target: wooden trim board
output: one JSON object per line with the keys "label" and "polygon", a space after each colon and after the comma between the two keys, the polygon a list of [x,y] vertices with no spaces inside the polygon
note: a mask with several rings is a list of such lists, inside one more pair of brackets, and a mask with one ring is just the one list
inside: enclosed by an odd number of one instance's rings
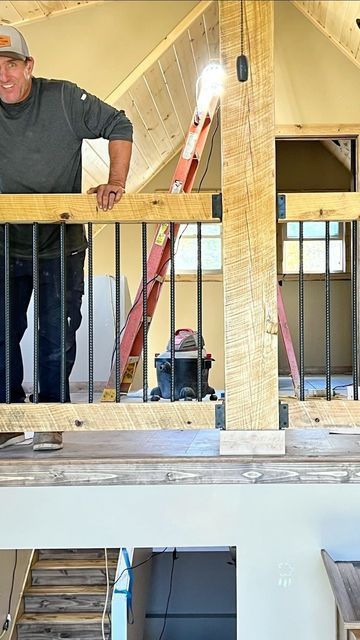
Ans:
{"label": "wooden trim board", "polygon": [[281,124],[275,125],[275,133],[276,139],[295,139],[308,138],[312,139],[331,138],[357,138],[360,134],[360,123],[348,124],[326,124],[322,123],[308,124],[293,123],[295,124]]}
{"label": "wooden trim board", "polygon": [[216,402],[197,402],[153,403],[135,404],[122,402],[123,403],[79,404],[34,404],[28,403],[20,405],[18,404],[0,405],[0,432],[39,431],[118,430],[183,429],[190,429],[215,428],[215,408]]}
{"label": "wooden trim board", "polygon": [[360,219],[360,193],[356,192],[325,192],[323,193],[282,193],[277,197],[284,197],[285,217],[279,218],[277,222],[284,223],[295,221],[348,221]]}
{"label": "wooden trim board", "polygon": [[109,212],[98,209],[95,195],[79,194],[32,194],[0,195],[0,223],[10,222],[23,223],[58,223],[62,222],[71,223],[112,223],[116,222],[129,223],[138,223],[142,222],[153,223],[173,221],[178,222],[218,222],[220,220],[212,217],[212,193],[172,194],[125,194],[119,203]]}
{"label": "wooden trim board", "polygon": [[[322,427],[330,428],[343,427],[360,427],[360,401],[334,399],[330,401],[320,398],[308,400],[302,402],[291,398],[285,400],[283,397],[283,401],[288,403],[289,409],[289,428]],[[358,434],[360,437],[360,429]]]}

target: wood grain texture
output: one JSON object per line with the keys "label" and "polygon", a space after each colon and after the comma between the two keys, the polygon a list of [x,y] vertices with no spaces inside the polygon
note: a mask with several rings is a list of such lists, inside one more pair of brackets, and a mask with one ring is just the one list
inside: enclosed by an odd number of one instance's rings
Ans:
{"label": "wood grain texture", "polygon": [[251,52],[250,76],[247,82],[239,83],[236,74],[236,59],[240,51],[240,1],[220,1],[220,39],[221,57],[226,73],[225,90],[221,105],[223,156],[223,209],[225,337],[226,424],[228,429],[276,429],[278,425],[277,352],[276,262],[275,195],[274,170],[275,166],[274,143],[273,34],[273,3],[269,0],[244,0],[245,40],[245,53]]}
{"label": "wood grain texture", "polygon": [[198,19],[212,4],[211,0],[201,0],[184,18],[172,31],[168,36],[163,39],[153,50],[127,77],[107,98],[108,103],[115,105],[118,100],[123,96],[140,77],[148,71],[177,40],[188,28],[193,21]]}
{"label": "wood grain texture", "polygon": [[360,427],[360,402],[335,399],[330,401],[320,398],[301,402],[290,398],[286,400],[289,406],[289,424],[290,428],[318,427]]}
{"label": "wood grain texture", "polygon": [[330,0],[319,2],[309,2],[306,0],[292,0],[292,4],[335,46],[356,66],[360,67],[360,61],[358,57],[358,53],[360,44],[360,35],[354,23],[359,14],[360,8],[360,2],[353,0],[342,0],[342,2]]}
{"label": "wood grain texture", "polygon": [[223,484],[360,484],[360,429],[353,435],[331,432],[334,430],[314,428],[310,429],[289,429],[285,430],[286,452],[280,459],[269,456],[219,456],[220,431],[214,429],[195,432],[179,431],[64,433],[64,450],[40,454],[27,445],[0,450],[0,487],[72,486],[185,485]]}
{"label": "wood grain texture", "polygon": [[118,404],[54,404],[44,404],[0,405],[0,432],[34,431],[103,430],[112,430],[119,429],[128,430],[151,429],[188,429],[211,428],[215,425],[215,403],[191,403],[187,402],[132,404],[123,402]]}
{"label": "wood grain texture", "polygon": [[48,223],[84,223],[88,222],[101,223],[121,222],[125,223],[144,222],[176,221],[181,222],[193,221],[220,222],[212,217],[212,194],[205,193],[201,194],[125,194],[119,203],[110,211],[105,211],[98,209],[95,196],[80,194],[38,194],[0,195],[0,223],[8,222],[25,223],[37,222]]}
{"label": "wood grain texture", "polygon": [[360,134],[360,123],[348,124],[337,124],[339,123],[329,124],[318,123],[312,124],[302,124],[289,124],[283,125],[279,124],[275,125],[275,135],[277,139],[319,138],[341,138],[346,137],[357,138]]}
{"label": "wood grain texture", "polygon": [[351,221],[360,219],[360,193],[354,192],[329,192],[327,193],[294,193],[278,194],[285,197],[285,218],[279,218],[279,223],[285,223],[293,221]]}
{"label": "wood grain texture", "polygon": [[81,613],[86,612],[102,612],[104,608],[105,597],[106,593],[106,585],[101,586],[97,585],[90,585],[86,587],[65,585],[64,587],[45,585],[47,586],[33,587],[26,592],[25,597],[25,607],[26,613],[50,613],[77,612]]}
{"label": "wood grain texture", "polygon": [[233,455],[285,455],[285,432],[279,430],[238,431],[222,431],[220,434],[220,455],[226,456]]}
{"label": "wood grain texture", "polygon": [[33,21],[47,18],[51,15],[67,14],[72,10],[77,10],[90,5],[103,4],[103,1],[95,0],[58,1],[16,1],[10,2],[0,2],[0,9],[1,21],[6,24],[19,25],[23,25]]}
{"label": "wood grain texture", "polygon": [[321,553],[335,600],[341,616],[343,627],[350,630],[360,630],[360,571],[359,562],[347,561],[334,561],[324,548]]}

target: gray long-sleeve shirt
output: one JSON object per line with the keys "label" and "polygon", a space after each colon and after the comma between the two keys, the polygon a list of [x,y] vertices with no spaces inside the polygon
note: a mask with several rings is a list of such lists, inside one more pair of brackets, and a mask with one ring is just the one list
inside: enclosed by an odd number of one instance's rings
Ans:
{"label": "gray long-sleeve shirt", "polygon": [[[33,193],[81,193],[81,149],[83,139],[104,138],[110,140],[132,140],[132,125],[123,111],[119,111],[83,90],[76,85],[67,81],[33,78],[31,93],[23,102],[15,104],[7,104],[0,101],[0,192],[8,194]],[[32,257],[32,225],[11,225],[10,239],[12,256],[27,258]],[[39,229],[39,256],[48,258],[59,255],[59,225],[40,224]],[[66,225],[66,252],[69,254],[86,248],[86,240],[82,225]],[[3,226],[0,224],[0,249],[3,249]]]}

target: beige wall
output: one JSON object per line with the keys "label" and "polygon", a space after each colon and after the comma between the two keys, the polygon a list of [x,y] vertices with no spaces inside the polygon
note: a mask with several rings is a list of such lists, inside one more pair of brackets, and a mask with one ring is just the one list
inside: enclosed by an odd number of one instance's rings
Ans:
{"label": "beige wall", "polygon": [[360,101],[360,70],[350,61],[322,34],[288,1],[275,1],[275,46],[276,124],[293,123],[347,123],[360,121],[359,105]]}
{"label": "beige wall", "polygon": [[[8,612],[8,605],[15,560],[15,550],[0,550],[0,634]],[[18,551],[18,558],[14,582],[14,586],[12,600],[11,613],[12,619],[16,611],[20,592],[25,578],[28,565],[30,559],[31,551],[22,549]],[[10,633],[7,633],[6,639],[10,638]]]}

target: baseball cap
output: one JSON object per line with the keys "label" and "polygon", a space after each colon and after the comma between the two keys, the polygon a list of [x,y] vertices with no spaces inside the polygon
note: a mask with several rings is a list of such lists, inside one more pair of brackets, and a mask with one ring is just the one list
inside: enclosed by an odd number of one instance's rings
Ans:
{"label": "baseball cap", "polygon": [[15,28],[11,26],[0,24],[0,56],[4,56],[12,58],[24,60],[30,56],[27,44],[22,34]]}

